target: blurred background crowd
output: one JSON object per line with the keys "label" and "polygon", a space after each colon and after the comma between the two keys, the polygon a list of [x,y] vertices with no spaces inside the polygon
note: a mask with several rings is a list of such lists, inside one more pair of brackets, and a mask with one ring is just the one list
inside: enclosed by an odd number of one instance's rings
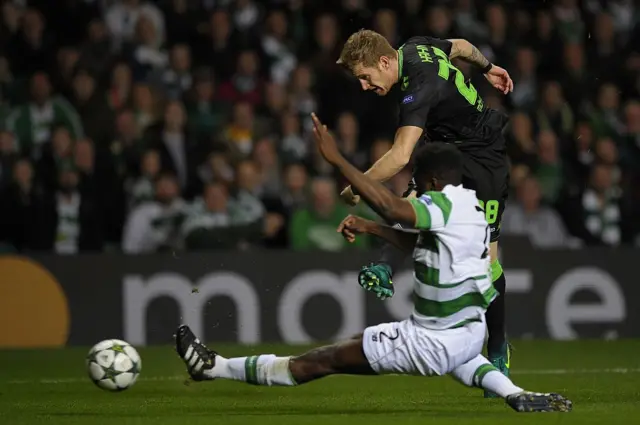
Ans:
{"label": "blurred background crowd", "polygon": [[[334,228],[349,211],[336,196],[345,183],[318,156],[311,139],[309,113],[315,111],[331,126],[346,157],[363,170],[390,149],[397,120],[394,97],[361,92],[358,84],[335,64],[344,39],[359,28],[375,28],[396,47],[413,35],[467,38],[492,61],[508,69],[515,81],[515,91],[506,97],[496,92],[469,65],[457,63],[492,107],[508,111],[512,119],[507,131],[512,190],[501,233],[529,236],[534,246],[551,248],[603,245],[639,244],[640,166],[640,13],[633,0],[484,1],[362,0],[6,0],[2,2],[0,36],[0,238],[6,249],[68,253],[91,251],[157,252],[162,250],[245,249],[257,246],[303,250],[341,251],[372,246],[366,237],[353,246],[346,244]],[[388,183],[393,191],[403,192],[411,174],[407,169]],[[363,205],[355,212],[372,215]]]}

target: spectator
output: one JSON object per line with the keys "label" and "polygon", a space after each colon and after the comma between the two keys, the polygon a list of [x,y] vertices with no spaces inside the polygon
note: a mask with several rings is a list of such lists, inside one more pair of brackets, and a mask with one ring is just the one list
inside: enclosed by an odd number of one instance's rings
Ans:
{"label": "spectator", "polygon": [[246,102],[256,107],[261,101],[262,82],[258,72],[259,70],[259,60],[256,52],[249,50],[245,50],[238,54],[236,71],[230,80],[223,83],[220,88],[220,99],[230,102]]}
{"label": "spectator", "polygon": [[120,48],[122,44],[133,40],[137,25],[140,17],[148,19],[155,29],[154,42],[157,46],[164,41],[164,20],[163,16],[158,8],[152,4],[143,0],[117,0],[107,9],[106,16],[106,23],[116,48]]}
{"label": "spectator", "polygon": [[96,199],[97,191],[81,191],[79,186],[80,182],[79,174],[73,166],[67,165],[60,170],[57,192],[50,198],[46,198],[41,212],[42,218],[37,222],[40,229],[38,243],[32,248],[50,251],[60,254],[72,254],[88,251],[102,251],[104,244],[104,222],[102,210]]}
{"label": "spectator", "polygon": [[485,10],[485,17],[488,28],[488,33],[486,50],[487,58],[493,62],[503,62],[509,59],[513,46],[509,36],[509,31],[507,24],[507,15],[502,5],[498,3],[491,3]]}
{"label": "spectator", "polygon": [[229,194],[226,187],[222,183],[215,182],[205,185],[202,202],[199,207],[192,212],[186,220],[182,229],[185,239],[185,245],[188,250],[219,249],[229,249],[238,248],[242,242],[259,240],[262,235],[263,220],[248,222],[238,217],[230,204]]}
{"label": "spectator", "polygon": [[231,166],[230,162],[225,153],[215,151],[210,153],[206,161],[200,165],[197,172],[201,186],[217,181],[228,185],[232,184],[235,177],[235,171]]}
{"label": "spectator", "polygon": [[568,137],[572,134],[574,126],[574,116],[571,109],[565,100],[562,92],[562,88],[558,82],[554,81],[545,84],[543,90],[541,106],[538,110],[536,115],[537,119],[537,126],[542,130],[549,130],[553,132],[562,139]]}
{"label": "spectator", "polygon": [[625,224],[623,220],[623,213],[620,202],[621,193],[619,188],[613,182],[613,171],[610,166],[597,163],[592,168],[587,187],[580,193],[568,199],[565,211],[565,224],[570,231],[590,245],[618,246],[622,240],[622,230]]}
{"label": "spectator", "polygon": [[306,169],[303,164],[297,163],[293,163],[285,167],[284,174],[282,195],[281,196],[282,202],[289,212],[291,212],[304,207],[308,202],[308,174]]}
{"label": "spectator", "polygon": [[289,80],[291,73],[296,66],[297,60],[292,48],[292,43],[288,36],[288,25],[287,18],[283,11],[279,10],[274,10],[268,14],[266,25],[266,32],[262,39],[262,49],[265,53],[269,64],[270,74],[271,80],[278,84],[284,84]]}
{"label": "spectator", "polygon": [[[317,178],[312,183],[311,190],[312,198],[311,203],[307,208],[296,211],[292,217],[289,228],[290,239],[292,249],[300,251],[316,250],[334,252],[339,252],[347,249],[349,245],[336,230],[341,221],[348,213],[347,208],[337,200],[335,183],[331,180],[324,178]],[[366,238],[358,238],[353,245],[357,247],[365,247],[367,242]]]}
{"label": "spectator", "polygon": [[366,164],[366,159],[358,151],[360,140],[359,142],[360,130],[358,121],[354,113],[349,111],[341,113],[338,119],[336,130],[336,137],[342,154],[351,162],[359,168],[363,168]]}
{"label": "spectator", "polygon": [[66,127],[61,126],[55,129],[50,143],[46,145],[41,156],[38,160],[36,170],[38,179],[47,189],[51,190],[56,188],[57,177],[61,168],[70,166],[73,162],[73,149],[74,141],[69,131]]}
{"label": "spectator", "polygon": [[330,80],[330,75],[336,73],[338,70],[335,63],[335,58],[339,56],[339,33],[338,24],[335,16],[331,14],[322,14],[316,19],[314,29],[314,38],[319,50],[311,61],[313,67],[319,75],[327,75]]}
{"label": "spectator", "polygon": [[581,186],[586,184],[590,168],[595,158],[592,150],[595,144],[595,136],[592,128],[588,122],[582,121],[576,126],[574,139],[566,156],[570,158],[569,163],[572,168],[571,170],[573,181]]}
{"label": "spectator", "polygon": [[234,10],[233,17],[234,23],[240,32],[250,33],[258,22],[261,16],[261,12],[257,4],[252,0],[236,0]]}
{"label": "spectator", "polygon": [[535,174],[542,191],[542,199],[547,203],[553,205],[558,198],[562,185],[563,170],[558,150],[558,140],[554,133],[550,131],[542,131],[538,137],[538,150],[539,162]]}
{"label": "spectator", "polygon": [[143,134],[148,128],[157,123],[160,116],[160,106],[158,103],[158,98],[150,86],[146,84],[136,84],[133,88],[133,109],[135,113],[137,130],[139,134]]}
{"label": "spectator", "polygon": [[68,99],[72,99],[72,85],[76,70],[79,65],[80,53],[76,48],[66,47],[60,49],[57,54],[56,60],[57,69],[52,73],[54,86],[57,90],[59,94]]}
{"label": "spectator", "polygon": [[526,113],[520,112],[515,112],[511,117],[511,123],[507,137],[507,152],[513,164],[523,164],[530,167],[534,166],[537,162],[537,145],[534,138],[533,125],[531,119]]}
{"label": "spectator", "polygon": [[450,12],[445,6],[433,6],[427,11],[426,18],[426,24],[428,33],[436,37],[444,39],[450,38],[453,31],[453,24]]}
{"label": "spectator", "polygon": [[178,100],[182,98],[183,94],[191,88],[193,81],[191,73],[191,52],[189,46],[182,44],[177,44],[172,47],[169,54],[169,68],[157,70],[158,75],[153,78],[158,80],[167,98],[174,100]]}
{"label": "spectator", "polygon": [[241,102],[234,105],[231,121],[225,130],[225,139],[236,149],[243,155],[247,155],[252,152],[256,128],[254,110],[251,104],[247,102]]}
{"label": "spectator", "polygon": [[621,156],[624,165],[631,169],[635,170],[640,169],[640,102],[636,101],[629,101],[625,107],[625,136],[621,145],[623,154]]}
{"label": "spectator", "polygon": [[163,16],[165,16],[167,40],[176,43],[183,43],[187,44],[193,42],[197,33],[197,28],[193,25],[199,21],[198,13],[201,12],[186,0],[171,0],[164,2]]}
{"label": "spectator", "polygon": [[107,97],[110,105],[113,110],[118,111],[127,105],[131,99],[133,83],[131,69],[127,63],[123,62],[119,62],[114,67],[111,74],[110,86],[107,90]]}
{"label": "spectator", "polygon": [[260,177],[256,164],[250,160],[243,160],[237,166],[235,171],[236,181],[236,187],[230,202],[231,208],[234,212],[235,219],[236,223],[244,225],[254,223],[263,219],[265,214],[265,208],[259,198],[261,187]]}
{"label": "spectator", "polygon": [[563,44],[555,24],[553,18],[547,9],[543,8],[536,11],[536,33],[532,38],[538,52],[545,52],[538,57],[540,61],[539,66],[540,75],[545,78],[549,78],[553,75],[557,75],[558,66],[562,64]]}
{"label": "spectator", "polygon": [[384,8],[379,10],[375,13],[373,27],[374,30],[384,36],[390,44],[396,48],[400,46],[400,42],[399,35],[397,31],[397,19],[395,11]]}
{"label": "spectator", "polygon": [[312,69],[306,64],[300,64],[294,71],[290,89],[291,95],[291,106],[296,113],[303,117],[303,126],[305,133],[310,133],[313,127],[313,124],[309,116],[313,112],[317,110],[318,103],[313,93],[313,82],[314,78]]}
{"label": "spectator", "polygon": [[220,133],[227,118],[229,106],[217,98],[215,79],[209,69],[204,68],[197,71],[194,77],[194,85],[187,100],[188,121],[191,130],[197,137],[202,138]]}
{"label": "spectator", "polygon": [[1,189],[0,197],[3,207],[0,211],[0,219],[3,225],[0,229],[0,240],[7,243],[20,251],[24,251],[39,248],[38,240],[41,236],[37,225],[40,221],[41,213],[44,209],[44,199],[45,193],[35,179],[33,167],[29,159],[20,159],[14,164],[13,169],[9,171],[9,177],[4,179],[4,184]]}
{"label": "spectator", "polygon": [[19,157],[17,146],[13,134],[7,131],[0,131],[0,189],[11,180],[13,168]]}
{"label": "spectator", "polygon": [[226,81],[232,76],[234,69],[234,56],[232,50],[234,46],[232,38],[232,29],[228,13],[225,10],[221,9],[213,12],[210,17],[207,34],[207,38],[202,42],[197,57],[201,59],[199,65],[204,65],[212,68],[215,72],[217,77],[222,81]]}
{"label": "spectator", "polygon": [[[7,54],[12,66],[12,72],[17,75],[28,75],[38,72],[43,72],[51,70],[54,56],[53,57],[52,38],[45,36],[45,25],[43,17],[39,11],[35,9],[27,9],[21,17],[20,30],[14,34],[13,38],[9,42]],[[10,6],[4,10],[11,10]]]}
{"label": "spectator", "polygon": [[[455,24],[457,28],[459,28],[461,35],[468,39],[475,40],[487,38],[486,37],[488,33],[486,26],[477,18],[477,8],[472,0],[460,0],[456,2],[455,17]],[[420,1],[413,1],[412,3],[419,5]],[[412,31],[411,34],[419,33],[416,31]]]}
{"label": "spectator", "polygon": [[164,115],[165,120],[150,128],[145,138],[150,141],[149,146],[159,151],[163,171],[169,171],[177,176],[182,192],[188,197],[195,183],[195,173],[197,164],[198,150],[197,142],[186,128],[186,114],[183,104],[177,101],[172,101],[167,104]]}
{"label": "spectator", "polygon": [[620,67],[621,56],[617,50],[616,35],[615,35],[613,19],[611,15],[607,13],[600,13],[596,16],[593,43],[590,44],[590,48],[588,52],[589,62],[596,65],[596,75],[601,79],[608,80],[617,78],[616,72]]}
{"label": "spectator", "polygon": [[161,174],[155,182],[155,200],[141,205],[136,208],[128,215],[123,234],[122,248],[125,253],[132,254],[150,253],[179,248],[182,244],[180,230],[188,210],[185,201],[181,198],[179,185],[175,176],[171,174]]}
{"label": "spectator", "polygon": [[101,146],[107,146],[112,137],[114,117],[113,113],[107,102],[107,98],[96,90],[97,83],[96,78],[86,70],[79,70],[74,77],[72,83],[72,104],[79,113],[83,128],[86,129],[86,135],[94,140]]}
{"label": "spectator", "polygon": [[511,96],[511,101],[516,109],[532,111],[537,101],[538,91],[538,77],[536,72],[537,64],[537,58],[535,53],[530,47],[522,47],[517,50],[516,55],[515,72],[513,76],[515,85],[513,94]]}
{"label": "spectator", "polygon": [[144,203],[150,202],[154,200],[155,192],[155,182],[161,171],[161,167],[160,156],[158,152],[154,150],[148,150],[142,155],[140,169],[140,176],[135,179],[129,179],[126,183],[128,202],[127,201],[129,211]]}
{"label": "spectator", "polygon": [[133,74],[136,79],[145,81],[155,72],[161,72],[168,64],[168,55],[160,43],[157,33],[157,29],[152,20],[144,16],[140,16],[136,24],[135,31],[135,38],[132,47],[131,58],[133,65]]}
{"label": "spectator", "polygon": [[269,198],[277,197],[280,192],[282,186],[280,168],[280,162],[273,140],[268,138],[263,138],[257,142],[253,152],[252,158],[257,166],[261,184],[262,185],[260,190],[261,196]]}
{"label": "spectator", "polygon": [[560,0],[554,4],[554,13],[560,34],[565,41],[572,42],[582,40],[585,26],[582,20],[580,11],[577,0]]}
{"label": "spectator", "polygon": [[118,177],[124,182],[128,175],[136,175],[139,169],[139,164],[142,148],[141,138],[136,125],[135,115],[133,111],[128,109],[123,109],[117,116],[115,123],[114,136],[108,147],[113,159],[115,170]]}
{"label": "spectator", "polygon": [[37,73],[30,80],[31,101],[13,109],[7,120],[7,128],[16,135],[20,151],[24,153],[31,153],[36,156],[40,153],[42,147],[50,138],[54,126],[64,125],[76,139],[83,136],[83,127],[77,112],[66,99],[51,95],[51,85],[47,74]]}
{"label": "spectator", "polygon": [[264,118],[268,134],[275,134],[279,129],[282,115],[289,112],[289,101],[286,87],[280,84],[274,83],[270,83],[265,86],[265,93],[264,108],[261,108],[260,113]]}
{"label": "spectator", "polygon": [[620,98],[618,89],[614,84],[606,83],[599,87],[596,106],[590,110],[591,124],[597,137],[612,137],[619,138],[623,136],[624,132],[624,124],[621,117],[620,110]]}
{"label": "spectator", "polygon": [[8,114],[10,104],[16,96],[16,90],[14,77],[11,71],[9,63],[5,56],[0,55],[0,128],[4,128],[5,121]]}
{"label": "spectator", "polygon": [[83,43],[80,52],[80,57],[79,61],[83,67],[87,68],[90,72],[98,77],[99,82],[106,77],[106,72],[111,64],[112,59],[112,50],[108,32],[104,21],[98,19],[94,19],[89,23],[87,33],[87,41]]}
{"label": "spectator", "polygon": [[286,160],[290,162],[304,161],[307,157],[309,153],[309,147],[307,142],[302,136],[300,120],[296,114],[288,112],[290,113],[283,113],[282,118],[280,134],[281,136],[281,149]]}
{"label": "spectator", "polygon": [[571,42],[564,45],[564,78],[562,84],[563,89],[569,103],[573,110],[580,110],[585,103],[584,94],[589,92],[590,86],[593,82],[590,72],[586,67],[585,55],[583,45],[577,42]]}
{"label": "spectator", "polygon": [[546,206],[541,205],[541,199],[542,195],[537,180],[531,177],[526,177],[519,185],[517,189],[517,199],[506,208],[501,228],[502,234],[507,235],[527,236],[535,248],[559,248],[571,246],[577,244],[569,236],[557,212]]}

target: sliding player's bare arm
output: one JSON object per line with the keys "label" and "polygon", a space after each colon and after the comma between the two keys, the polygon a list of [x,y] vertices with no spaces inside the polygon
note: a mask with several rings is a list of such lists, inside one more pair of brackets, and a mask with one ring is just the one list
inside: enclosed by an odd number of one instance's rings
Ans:
{"label": "sliding player's bare arm", "polygon": [[392,227],[353,215],[348,215],[342,222],[336,231],[342,233],[346,240],[350,242],[354,242],[357,234],[369,234],[374,235],[390,243],[400,250],[406,253],[412,252],[417,241],[418,233],[414,231],[409,231]]}
{"label": "sliding player's bare arm", "polygon": [[476,46],[464,39],[453,39],[449,40],[452,44],[451,51],[449,55],[449,59],[459,58],[476,66],[482,70],[487,80],[497,89],[505,94],[513,91],[513,82],[506,70],[490,62],[480,51]]}

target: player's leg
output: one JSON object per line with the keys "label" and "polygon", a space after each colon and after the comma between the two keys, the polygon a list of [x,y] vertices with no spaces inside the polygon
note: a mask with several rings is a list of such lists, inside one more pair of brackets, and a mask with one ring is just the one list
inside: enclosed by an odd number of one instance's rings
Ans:
{"label": "player's leg", "polygon": [[537,412],[552,411],[567,412],[572,410],[572,402],[559,394],[553,393],[539,393],[526,391],[516,385],[506,376],[502,373],[482,355],[478,355],[466,363],[454,369],[451,374],[459,381],[468,386],[481,388],[488,392],[495,394],[505,399],[506,403],[515,410],[519,412]]}
{"label": "player's leg", "polygon": [[[479,200],[485,210],[486,218],[491,230],[491,242],[490,247],[492,283],[500,295],[490,304],[486,314],[486,318],[488,333],[487,350],[489,361],[505,375],[509,377],[511,350],[507,340],[505,319],[506,281],[498,256],[498,241],[500,234],[500,225],[508,193],[509,172],[506,157],[503,152],[488,149],[473,155],[468,154],[464,156],[464,168],[463,183],[464,187],[475,190]],[[496,397],[496,395],[487,392],[484,397]]]}
{"label": "player's leg", "polygon": [[306,383],[327,376],[335,374],[370,375],[375,374],[363,352],[362,335],[346,341],[323,347],[319,347],[299,356],[290,356],[280,357],[270,354],[231,358],[225,358],[202,344],[187,326],[181,325],[176,332],[176,350],[185,363],[192,378],[197,381],[219,379],[227,379],[240,381],[255,385],[278,386],[292,386]]}
{"label": "player's leg", "polygon": [[[358,277],[359,285],[369,291],[374,291],[379,298],[383,299],[390,298],[394,292],[392,281],[393,274],[402,266],[408,255],[389,243],[385,243],[381,249],[381,254],[378,261],[366,266],[362,267]],[[403,195],[406,198],[415,196],[415,183],[412,179],[407,189]],[[390,225],[400,226],[398,224],[388,223]]]}
{"label": "player's leg", "polygon": [[[511,348],[507,341],[506,322],[506,281],[498,255],[498,241],[493,241],[490,246],[491,256],[491,271],[493,284],[499,295],[489,307],[486,314],[486,318],[489,337],[487,343],[487,353],[490,361],[505,375],[509,376],[511,352]],[[488,393],[487,397],[492,397]]]}

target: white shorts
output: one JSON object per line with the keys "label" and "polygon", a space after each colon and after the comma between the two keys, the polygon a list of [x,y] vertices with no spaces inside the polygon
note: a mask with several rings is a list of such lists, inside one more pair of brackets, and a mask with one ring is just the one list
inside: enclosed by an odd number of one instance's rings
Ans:
{"label": "white shorts", "polygon": [[386,323],[366,328],[363,334],[363,351],[373,370],[380,374],[403,374],[428,376],[437,375],[444,375],[482,353],[486,329],[484,321],[472,322],[462,327],[449,330],[437,330],[427,329],[418,325],[411,318],[400,322]]}

